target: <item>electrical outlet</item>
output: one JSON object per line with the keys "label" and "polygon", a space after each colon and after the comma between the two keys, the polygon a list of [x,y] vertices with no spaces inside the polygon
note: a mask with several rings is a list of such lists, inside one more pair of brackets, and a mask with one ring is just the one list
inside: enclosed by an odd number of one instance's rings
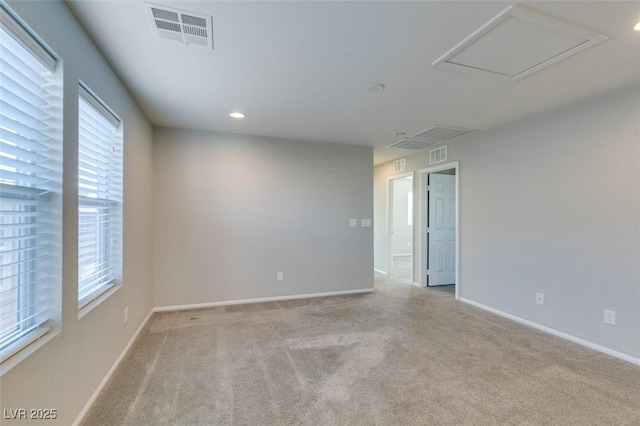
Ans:
{"label": "electrical outlet", "polygon": [[543,305],[544,305],[544,294],[542,293],[536,293],[536,304]]}
{"label": "electrical outlet", "polygon": [[616,312],[614,311],[605,309],[604,312],[604,323],[611,325],[616,325]]}
{"label": "electrical outlet", "polygon": [[125,307],[124,310],[124,324],[127,324],[128,320],[128,314],[129,312],[128,307]]}
{"label": "electrical outlet", "polygon": [[277,281],[283,281],[283,272],[277,272]]}
{"label": "electrical outlet", "polygon": [[349,226],[352,227],[358,227],[358,219],[356,218],[351,218],[353,219],[349,219]]}

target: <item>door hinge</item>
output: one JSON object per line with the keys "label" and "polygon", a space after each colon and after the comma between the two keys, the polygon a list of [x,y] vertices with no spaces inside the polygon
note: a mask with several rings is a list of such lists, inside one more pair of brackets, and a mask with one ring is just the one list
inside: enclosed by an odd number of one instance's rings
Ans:
{"label": "door hinge", "polygon": [[430,189],[430,185],[427,185],[426,188],[427,191],[431,190]]}
{"label": "door hinge", "polygon": [[427,268],[426,273],[427,276],[430,275],[430,270],[428,269]]}
{"label": "door hinge", "polygon": [[430,233],[430,227],[427,227],[426,232],[429,233]]}

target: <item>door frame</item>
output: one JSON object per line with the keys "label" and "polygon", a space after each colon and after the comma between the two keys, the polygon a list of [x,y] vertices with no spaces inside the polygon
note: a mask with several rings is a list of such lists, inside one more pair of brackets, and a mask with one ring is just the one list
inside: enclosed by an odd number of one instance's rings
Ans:
{"label": "door frame", "polygon": [[417,280],[421,287],[427,287],[426,274],[422,273],[426,269],[427,261],[427,244],[426,239],[427,229],[427,220],[428,210],[426,206],[428,199],[426,180],[429,174],[440,171],[454,169],[455,171],[455,222],[456,226],[455,237],[455,300],[459,299],[462,283],[460,279],[460,205],[460,165],[458,160],[427,168],[418,170],[418,183],[419,187],[418,194],[418,234],[417,232],[418,244],[414,253],[417,260]]}
{"label": "door frame", "polygon": [[387,192],[386,215],[387,219],[386,242],[386,259],[387,275],[393,275],[392,237],[393,219],[393,187],[392,182],[393,180],[402,179],[407,177],[411,177],[414,196],[413,210],[412,214],[414,215],[414,224],[412,232],[412,251],[411,274],[411,282],[414,283],[415,255],[416,254],[415,247],[415,215],[416,209],[415,204],[416,200],[415,191],[415,172],[404,172],[387,177]]}

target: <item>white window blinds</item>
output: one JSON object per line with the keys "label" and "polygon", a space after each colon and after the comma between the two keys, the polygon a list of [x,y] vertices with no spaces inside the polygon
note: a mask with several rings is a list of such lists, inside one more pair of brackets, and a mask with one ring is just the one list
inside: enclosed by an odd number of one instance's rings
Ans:
{"label": "white window blinds", "polygon": [[122,132],[120,120],[96,97],[81,84],[79,88],[79,123],[78,186],[79,206],[78,229],[78,298],[80,307],[89,303],[120,281],[121,274],[121,264],[122,228],[121,224],[123,159],[122,152]]}
{"label": "white window blinds", "polygon": [[0,360],[4,361],[50,330],[52,318],[59,309],[60,276],[61,214],[59,191],[61,181],[60,140],[59,133],[61,118],[59,106],[55,104],[57,87],[52,83],[56,59],[16,21],[4,8],[0,7],[0,250]]}

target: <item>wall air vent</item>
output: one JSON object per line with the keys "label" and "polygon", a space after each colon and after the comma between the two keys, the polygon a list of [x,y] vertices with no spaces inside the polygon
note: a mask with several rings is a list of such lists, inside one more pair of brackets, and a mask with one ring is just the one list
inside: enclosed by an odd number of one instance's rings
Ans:
{"label": "wall air vent", "polygon": [[518,80],[607,39],[608,37],[521,6],[511,5],[431,64],[432,66],[477,72],[487,75],[491,74]]}
{"label": "wall air vent", "polygon": [[403,159],[395,160],[393,163],[393,169],[394,173],[402,172],[406,171],[406,158],[401,158]]}
{"label": "wall air vent", "polygon": [[440,147],[436,148],[430,150],[429,153],[430,164],[433,164],[441,162],[446,161],[448,157],[448,150],[447,145],[445,145]]}
{"label": "wall air vent", "polygon": [[149,3],[145,3],[155,34],[161,38],[177,41],[187,45],[192,44],[213,48],[212,18],[209,16],[192,13]]}

